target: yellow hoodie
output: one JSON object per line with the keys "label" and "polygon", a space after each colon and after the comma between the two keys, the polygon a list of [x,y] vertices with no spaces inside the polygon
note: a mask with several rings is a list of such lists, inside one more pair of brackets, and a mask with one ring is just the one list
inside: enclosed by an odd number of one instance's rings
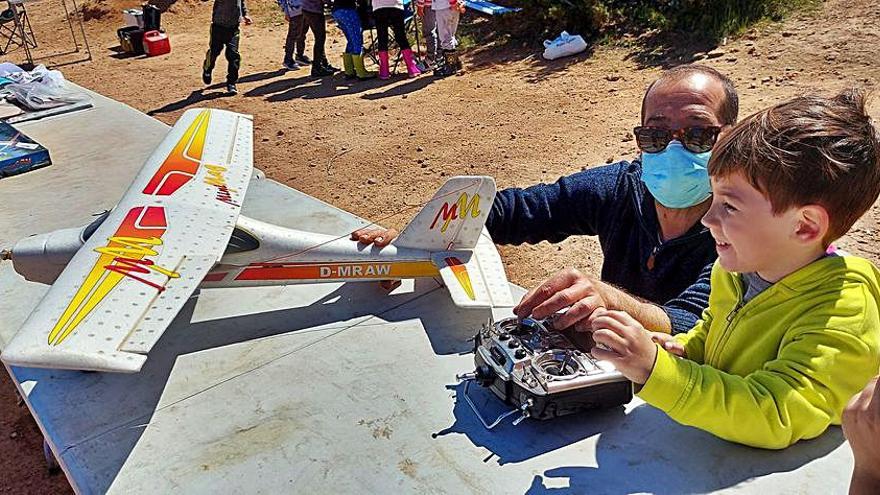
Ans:
{"label": "yellow hoodie", "polygon": [[659,348],[652,374],[637,395],[679,422],[706,430],[724,439],[762,448],[785,448],[801,439],[818,437],[830,424],[840,424],[841,413],[851,396],[860,390],[877,371],[880,364],[880,316],[877,311],[880,298],[880,271],[865,259],[849,256],[828,256],[812,263],[785,277],[743,305],[744,285],[739,275],[726,271],[716,262],[712,272],[709,305],[702,318],[691,331],[675,338],[685,346],[688,359],[681,359]]}

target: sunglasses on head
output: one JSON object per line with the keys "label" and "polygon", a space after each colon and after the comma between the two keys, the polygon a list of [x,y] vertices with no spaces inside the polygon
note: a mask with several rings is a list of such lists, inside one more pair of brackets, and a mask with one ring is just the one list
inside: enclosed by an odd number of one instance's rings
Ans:
{"label": "sunglasses on head", "polygon": [[712,150],[721,129],[721,126],[702,126],[687,127],[676,130],[646,126],[637,126],[633,130],[637,145],[640,150],[647,153],[658,153],[666,149],[667,145],[674,139],[678,139],[688,151],[695,153],[703,153]]}

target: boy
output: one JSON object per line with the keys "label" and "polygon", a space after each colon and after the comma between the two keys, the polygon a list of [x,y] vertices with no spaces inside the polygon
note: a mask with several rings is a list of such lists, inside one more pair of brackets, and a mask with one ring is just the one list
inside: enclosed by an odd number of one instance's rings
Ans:
{"label": "boy", "polygon": [[709,306],[692,331],[675,337],[649,333],[626,313],[606,310],[592,320],[595,358],[609,360],[636,385],[640,397],[681,423],[704,429],[724,439],[758,447],[778,449],[821,434],[831,424],[840,424],[842,411],[850,397],[865,385],[880,365],[880,272],[866,259],[825,253],[831,242],[843,235],[880,195],[880,139],[864,109],[864,95],[852,90],[832,98],[800,97],[751,116],[736,126],[716,144],[709,166],[713,193],[712,204],[703,221],[715,239],[719,257],[712,272]]}
{"label": "boy", "polygon": [[212,73],[217,58],[221,51],[225,49],[225,55],[228,62],[228,67],[226,88],[229,95],[237,94],[236,84],[238,79],[241,57],[238,50],[240,37],[239,25],[242,21],[249,26],[253,21],[248,15],[245,0],[215,0],[213,8],[209,47],[203,65],[202,80],[207,85],[211,85]]}
{"label": "boy", "polygon": [[[301,33],[304,27],[304,23],[302,15],[302,0],[276,0],[284,15],[285,19],[288,23],[288,29],[284,47],[284,55],[282,65],[285,70],[296,70],[301,67],[294,58],[294,50],[304,51],[304,37],[301,37]],[[301,48],[298,44],[302,44]]]}
{"label": "boy", "polygon": [[423,60],[424,64],[424,70],[433,69],[437,55],[436,18],[434,11],[431,7],[431,0],[417,0],[416,11],[422,22],[421,32],[426,46],[426,54]]}
{"label": "boy", "polygon": [[303,0],[302,5],[304,29],[307,27],[312,31],[314,37],[313,56],[311,62],[311,77],[318,77],[330,76],[340,70],[332,66],[328,61],[325,54],[326,28],[324,10],[324,5],[327,0]]}

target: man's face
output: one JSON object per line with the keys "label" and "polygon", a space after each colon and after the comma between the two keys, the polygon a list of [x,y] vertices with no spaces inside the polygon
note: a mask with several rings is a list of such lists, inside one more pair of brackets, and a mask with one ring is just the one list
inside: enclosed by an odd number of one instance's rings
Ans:
{"label": "man's face", "polygon": [[667,129],[673,131],[688,127],[722,126],[721,107],[725,96],[723,85],[715,78],[698,73],[689,75],[680,80],[656,85],[651,89],[645,100],[642,125]]}
{"label": "man's face", "polygon": [[770,201],[757,189],[751,185],[741,173],[736,172],[727,176],[711,178],[713,194],[711,207],[701,221],[708,228],[715,240],[720,263],[727,271],[742,273],[757,272],[763,279],[774,282],[780,278],[781,267],[779,262],[781,253],[794,253],[801,249],[795,235],[798,223],[798,213],[795,207],[774,216]]}

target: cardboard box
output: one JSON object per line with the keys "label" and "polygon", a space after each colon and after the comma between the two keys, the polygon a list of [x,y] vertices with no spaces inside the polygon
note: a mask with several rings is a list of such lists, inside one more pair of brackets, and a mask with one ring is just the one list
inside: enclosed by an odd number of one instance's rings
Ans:
{"label": "cardboard box", "polygon": [[51,162],[48,150],[5,122],[0,122],[0,178],[23,173],[38,168],[48,166]]}

